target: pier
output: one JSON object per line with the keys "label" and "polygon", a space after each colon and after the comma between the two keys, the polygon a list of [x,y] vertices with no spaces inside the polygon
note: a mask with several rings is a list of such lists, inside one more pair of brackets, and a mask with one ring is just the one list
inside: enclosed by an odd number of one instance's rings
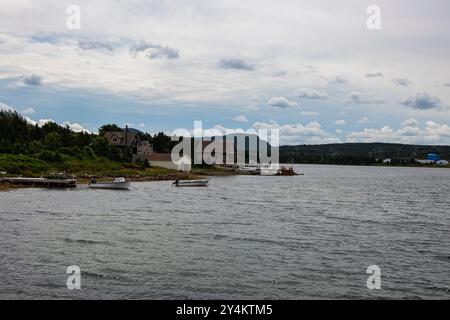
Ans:
{"label": "pier", "polygon": [[0,183],[8,183],[17,185],[30,186],[38,187],[57,188],[69,188],[76,187],[77,179],[57,179],[35,178],[11,177],[4,177],[0,179]]}

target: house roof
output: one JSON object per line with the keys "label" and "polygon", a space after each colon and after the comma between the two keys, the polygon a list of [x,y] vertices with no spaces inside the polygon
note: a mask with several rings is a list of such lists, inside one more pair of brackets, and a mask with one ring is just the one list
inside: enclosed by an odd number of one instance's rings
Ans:
{"label": "house roof", "polygon": [[132,141],[138,137],[137,133],[135,132],[128,132],[126,135],[125,132],[115,131],[113,132],[106,132],[105,135],[104,135],[107,140],[111,143],[113,137],[116,136],[120,139],[120,144],[125,144],[125,140],[127,140],[127,144],[130,145],[131,145]]}

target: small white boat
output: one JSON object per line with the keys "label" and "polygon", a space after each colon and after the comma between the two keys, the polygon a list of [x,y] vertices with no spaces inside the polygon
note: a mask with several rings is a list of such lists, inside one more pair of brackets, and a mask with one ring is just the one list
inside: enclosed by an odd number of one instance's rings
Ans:
{"label": "small white boat", "polygon": [[94,180],[93,182],[89,183],[89,188],[98,189],[107,189],[124,190],[128,190],[130,185],[130,182],[126,181],[124,177],[117,177],[119,178],[115,178],[113,182],[104,182],[98,183]]}
{"label": "small white boat", "polygon": [[244,165],[240,165],[238,170],[244,172],[249,172],[247,173],[256,172],[258,170],[259,166],[255,164],[248,164]]}
{"label": "small white boat", "polygon": [[270,169],[261,169],[260,172],[260,176],[274,176],[278,174],[278,170]]}
{"label": "small white boat", "polygon": [[177,187],[205,187],[207,186],[209,181],[207,180],[177,180],[172,184],[175,185]]}

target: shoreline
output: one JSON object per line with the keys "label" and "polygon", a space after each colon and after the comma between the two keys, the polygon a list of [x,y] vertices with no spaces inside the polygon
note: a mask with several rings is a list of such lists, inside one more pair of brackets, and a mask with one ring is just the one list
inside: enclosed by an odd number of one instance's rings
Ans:
{"label": "shoreline", "polygon": [[[163,173],[153,173],[152,170],[159,170],[162,168],[152,167],[147,174],[145,169],[142,173],[124,174],[105,174],[101,175],[85,174],[73,175],[70,177],[77,180],[77,185],[88,185],[93,176],[97,176],[97,181],[102,182],[112,181],[115,178],[119,176],[124,176],[129,182],[141,182],[164,181],[187,180],[202,179],[206,177],[244,175],[247,173],[239,172],[231,168],[223,167],[194,167],[191,172],[173,171],[167,171]],[[294,165],[311,165],[330,166],[361,167],[408,168],[448,169],[450,166],[435,166],[413,165],[385,165],[381,164],[367,165],[336,164],[300,163]],[[4,182],[0,181],[0,192],[5,191],[22,188],[42,188],[42,186],[16,184],[8,182]]]}
{"label": "shoreline", "polygon": [[[115,178],[119,176],[124,176],[129,182],[141,182],[164,181],[187,180],[192,180],[215,176],[222,176],[241,175],[243,174],[226,168],[212,167],[202,167],[198,168],[194,168],[191,172],[174,171],[170,171],[163,173],[146,173],[143,171],[140,175],[139,173],[129,174],[121,174],[119,173],[115,175],[111,174],[95,175],[89,174],[75,175],[69,176],[72,178],[77,180],[76,185],[87,185],[91,181],[92,177],[96,176],[97,181],[102,182],[112,181]],[[8,182],[4,182],[0,181],[0,192],[14,189],[25,188],[46,188],[42,186],[20,184],[16,184]],[[151,168],[158,170],[159,168]]]}

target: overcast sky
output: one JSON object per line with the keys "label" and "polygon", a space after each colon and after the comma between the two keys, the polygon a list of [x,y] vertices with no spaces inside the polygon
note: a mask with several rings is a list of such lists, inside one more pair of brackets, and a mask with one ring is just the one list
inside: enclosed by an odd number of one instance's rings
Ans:
{"label": "overcast sky", "polygon": [[[13,108],[33,121],[42,123],[49,119],[70,125],[76,130],[86,129],[95,132],[99,125],[109,122],[129,125],[148,132],[169,131],[179,128],[193,129],[193,120],[202,120],[206,128],[280,128],[281,144],[305,144],[370,141],[429,144],[450,144],[450,2],[446,0],[365,1],[361,0],[332,1],[316,0],[307,1],[293,0],[150,1],[126,0],[69,1],[43,0],[38,1],[2,0],[0,4],[0,108]],[[368,6],[374,4],[381,8],[381,30],[368,30],[366,23]],[[81,9],[81,29],[67,29],[68,5],[78,5]]]}

